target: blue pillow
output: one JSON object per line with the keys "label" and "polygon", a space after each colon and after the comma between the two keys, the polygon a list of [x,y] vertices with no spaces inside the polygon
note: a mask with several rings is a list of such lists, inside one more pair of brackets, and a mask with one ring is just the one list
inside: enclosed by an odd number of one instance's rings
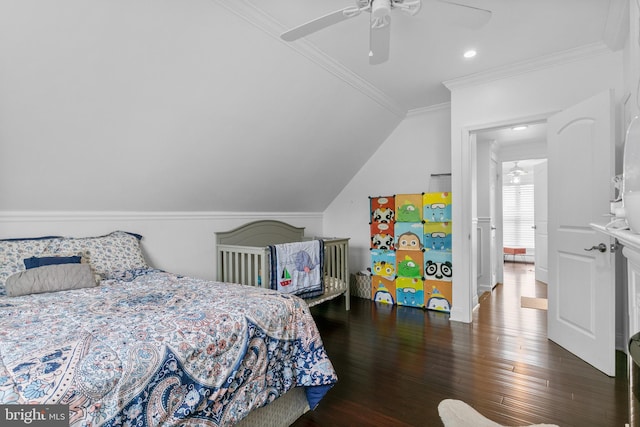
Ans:
{"label": "blue pillow", "polygon": [[41,236],[43,237],[38,237],[18,238],[12,238],[0,239],[0,241],[12,242],[27,241],[32,241],[52,239],[56,239],[63,238],[60,236]]}
{"label": "blue pillow", "polygon": [[55,256],[37,257],[34,256],[29,258],[24,259],[24,262],[26,269],[30,269],[48,265],[67,264],[77,264],[81,263],[81,256],[69,256],[65,257],[61,256],[59,257]]}

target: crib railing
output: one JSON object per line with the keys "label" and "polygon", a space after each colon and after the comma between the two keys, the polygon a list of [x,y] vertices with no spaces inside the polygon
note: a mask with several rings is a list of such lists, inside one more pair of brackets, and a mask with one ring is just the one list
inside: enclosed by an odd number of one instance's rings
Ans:
{"label": "crib railing", "polygon": [[223,282],[236,283],[255,286],[269,287],[268,274],[268,249],[248,246],[228,245],[218,245],[217,250],[218,255],[217,264],[217,280]]}
{"label": "crib railing", "polygon": [[[247,285],[269,288],[269,248],[219,244],[217,248],[217,280],[222,282],[237,283]],[[348,239],[324,239],[324,279],[325,291],[323,295],[306,300],[309,306],[312,306],[344,294],[346,310],[350,309],[349,272],[348,263]]]}

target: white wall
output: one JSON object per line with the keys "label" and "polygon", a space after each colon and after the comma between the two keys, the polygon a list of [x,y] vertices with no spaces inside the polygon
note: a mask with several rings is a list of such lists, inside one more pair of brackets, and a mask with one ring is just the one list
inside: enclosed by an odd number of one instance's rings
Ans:
{"label": "white wall", "polygon": [[[370,83],[316,49],[300,47],[306,43],[285,43],[263,13],[262,27],[246,1],[200,0],[116,1],[36,0],[28,1],[0,1],[0,49],[2,53],[0,81],[0,211],[75,211],[322,212],[403,119],[406,111]],[[247,13],[232,10],[234,5]]]}
{"label": "white wall", "polygon": [[429,190],[430,174],[450,172],[450,115],[448,104],[409,115],[398,127],[332,203],[325,213],[201,212],[0,212],[0,238],[29,237],[48,235],[60,235],[77,237],[103,235],[115,230],[131,231],[145,236],[142,243],[147,260],[152,266],[169,271],[206,279],[214,279],[216,270],[215,247],[215,233],[228,230],[258,219],[276,219],[301,227],[306,227],[305,234],[312,235],[350,237],[350,269],[353,273],[369,266],[369,195],[422,192]]}
{"label": "white wall", "polygon": [[629,96],[624,105],[624,120],[623,125],[626,127],[634,116],[640,114],[640,101],[638,98],[640,87],[640,13],[636,1],[630,0],[630,12],[629,16],[630,30],[630,36],[625,47],[624,54],[624,79],[625,91]]}
{"label": "white wall", "polygon": [[306,227],[305,234],[310,236],[322,234],[322,213],[295,214],[287,213],[244,213],[210,212],[196,213],[192,212],[180,213],[165,212],[157,213],[138,213],[134,212],[118,213],[109,212],[87,213],[78,212],[60,213],[53,212],[37,213],[5,213],[0,213],[0,238],[31,237],[47,235],[57,235],[77,237],[98,236],[117,230],[129,231],[143,235],[142,246],[147,262],[154,267],[189,276],[213,280],[216,274],[215,233],[229,230],[249,222],[262,219],[270,219],[281,220],[295,226]]}
{"label": "white wall", "polygon": [[[568,53],[565,57],[559,57],[552,61],[527,64],[528,72],[523,65],[482,78],[464,79],[446,83],[452,92],[451,130],[452,138],[453,224],[453,263],[456,267],[456,276],[461,278],[453,288],[453,306],[450,319],[465,322],[472,322],[472,294],[471,287],[473,266],[470,261],[476,257],[475,249],[469,239],[472,223],[472,190],[466,183],[470,182],[468,138],[469,132],[500,125],[523,122],[525,118],[544,117],[568,107],[602,91],[614,88],[618,102],[624,94],[622,53],[613,53],[597,45],[588,50]],[[471,278],[467,282],[462,278]]]}
{"label": "white wall", "polygon": [[[638,97],[640,89],[640,12],[637,1],[629,0],[629,35],[623,52],[624,70],[624,87],[626,96],[622,108],[622,116],[623,136],[626,136],[626,129],[633,118],[640,114],[640,101]],[[627,275],[626,258],[620,255],[616,259],[616,288],[623,290],[622,295],[616,295],[616,310],[625,314],[627,316],[616,316],[616,330],[618,334],[617,341],[617,347],[626,349],[628,337],[637,332],[630,324],[628,316],[638,309],[637,299],[633,297],[633,292],[629,295],[629,280]],[[617,150],[617,172],[621,173],[623,168],[624,144]]]}
{"label": "white wall", "polygon": [[450,173],[451,157],[450,110],[448,104],[411,114],[403,121],[353,178],[324,212],[324,232],[326,236],[350,237],[350,272],[363,270],[370,265],[369,197],[409,193],[420,193],[429,191],[430,174]]}
{"label": "white wall", "polygon": [[[547,156],[547,145],[546,138],[542,140],[530,140],[520,144],[520,142],[502,145],[496,151],[499,161],[504,162],[520,160],[535,159],[545,159]],[[526,179],[532,179],[529,175]]]}

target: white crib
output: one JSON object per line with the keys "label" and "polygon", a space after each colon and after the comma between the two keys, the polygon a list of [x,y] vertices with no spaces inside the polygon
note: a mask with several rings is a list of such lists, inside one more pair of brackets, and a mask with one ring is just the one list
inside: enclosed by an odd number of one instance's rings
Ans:
{"label": "white crib", "polygon": [[310,307],[337,297],[344,294],[346,311],[350,309],[349,271],[348,266],[348,238],[334,238],[304,237],[304,227],[295,227],[280,221],[270,220],[262,220],[249,223],[229,231],[216,233],[217,267],[217,281],[245,284],[253,286],[269,287],[269,245],[288,243],[316,239],[322,239],[324,243],[324,284],[325,290],[323,295],[305,300]]}

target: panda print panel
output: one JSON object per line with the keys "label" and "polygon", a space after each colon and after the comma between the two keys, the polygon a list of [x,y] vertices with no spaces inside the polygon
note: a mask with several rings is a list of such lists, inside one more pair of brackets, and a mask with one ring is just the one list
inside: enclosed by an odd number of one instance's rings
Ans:
{"label": "panda print panel", "polygon": [[452,253],[449,251],[441,251],[429,250],[424,253],[424,277],[428,280],[446,281],[449,282],[453,281]]}

